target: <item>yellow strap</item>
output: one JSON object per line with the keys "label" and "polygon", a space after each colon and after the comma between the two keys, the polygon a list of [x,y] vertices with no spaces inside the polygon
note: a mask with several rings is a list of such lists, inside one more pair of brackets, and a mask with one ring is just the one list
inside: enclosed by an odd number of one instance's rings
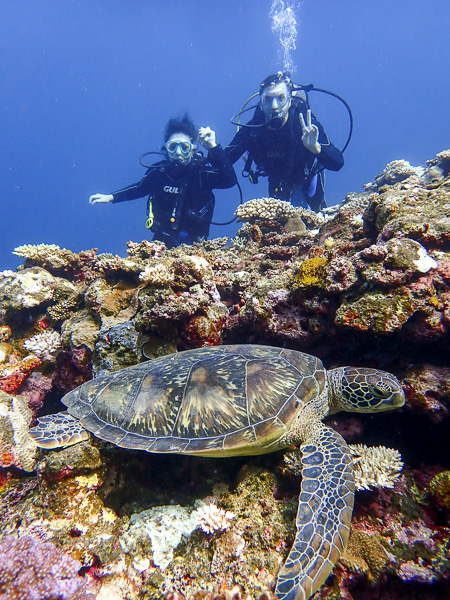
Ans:
{"label": "yellow strap", "polygon": [[148,218],[145,225],[147,227],[145,228],[151,229],[153,225],[154,221],[154,216],[152,208],[152,202],[149,202],[149,211]]}

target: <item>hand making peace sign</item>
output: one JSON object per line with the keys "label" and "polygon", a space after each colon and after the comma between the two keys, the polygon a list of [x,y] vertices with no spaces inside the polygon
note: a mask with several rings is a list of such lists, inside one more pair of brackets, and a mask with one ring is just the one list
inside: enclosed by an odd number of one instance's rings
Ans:
{"label": "hand making peace sign", "polygon": [[308,109],[306,115],[306,125],[304,120],[303,115],[300,111],[299,116],[300,122],[302,129],[302,142],[306,149],[316,155],[321,152],[321,146],[318,141],[319,133],[318,127],[314,124],[311,123],[311,110]]}

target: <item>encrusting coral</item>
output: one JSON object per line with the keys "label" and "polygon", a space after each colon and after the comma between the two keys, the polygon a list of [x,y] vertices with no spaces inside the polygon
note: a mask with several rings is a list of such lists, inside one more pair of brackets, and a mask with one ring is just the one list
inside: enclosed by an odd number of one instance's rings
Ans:
{"label": "encrusting coral", "polygon": [[86,580],[78,574],[82,564],[66,555],[51,542],[42,543],[30,536],[26,536],[16,539],[12,536],[7,536],[0,544],[0,554],[2,558],[0,562],[0,597],[5,599],[30,600],[44,599],[73,600],[94,600],[95,594],[89,592]]}
{"label": "encrusting coral", "polygon": [[7,467],[13,465],[28,472],[34,470],[37,447],[35,443],[28,434],[29,427],[33,416],[33,412],[29,408],[25,399],[21,397],[12,397],[0,391],[0,467]]}

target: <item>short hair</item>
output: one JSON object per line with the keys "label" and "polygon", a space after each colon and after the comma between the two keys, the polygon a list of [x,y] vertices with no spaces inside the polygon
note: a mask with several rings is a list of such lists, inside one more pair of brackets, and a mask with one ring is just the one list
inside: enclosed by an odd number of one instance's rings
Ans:
{"label": "short hair", "polygon": [[167,142],[170,137],[175,133],[183,133],[190,137],[194,142],[197,137],[197,130],[193,122],[189,117],[187,113],[183,113],[185,114],[180,118],[173,118],[169,120],[166,126],[164,136],[164,141]]}
{"label": "short hair", "polygon": [[279,71],[275,74],[268,75],[262,82],[261,81],[259,94],[262,95],[265,90],[273,85],[280,83],[285,83],[290,91],[292,86],[289,72],[283,72]]}

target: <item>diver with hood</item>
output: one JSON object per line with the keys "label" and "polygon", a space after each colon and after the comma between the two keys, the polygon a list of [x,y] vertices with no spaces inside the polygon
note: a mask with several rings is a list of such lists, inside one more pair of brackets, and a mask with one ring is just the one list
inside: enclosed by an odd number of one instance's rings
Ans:
{"label": "diver with hood", "polygon": [[[324,169],[339,171],[344,163],[343,153],[330,142],[321,124],[311,112],[304,93],[297,91],[288,73],[279,72],[269,76],[261,83],[259,93],[259,102],[252,119],[246,124],[239,123],[239,130],[225,151],[232,165],[244,154],[248,153],[243,173],[256,183],[259,176],[268,176],[269,196],[282,200],[289,200],[295,205],[307,205],[316,212],[327,206],[324,195]],[[252,171],[252,161],[256,164],[256,171]]]}
{"label": "diver with hood", "polygon": [[186,114],[180,119],[170,119],[166,126],[163,147],[165,158],[149,167],[141,181],[110,194],[94,194],[88,199],[91,205],[99,203],[114,203],[136,199],[148,195],[146,227],[153,232],[153,240],[164,242],[169,249],[182,243],[190,244],[200,241],[208,237],[215,204],[215,198],[212,190],[230,188],[236,184],[236,176],[233,168],[221,146],[217,144],[215,132],[207,126],[198,130],[198,141],[208,152],[207,157],[196,151],[197,129]]}

